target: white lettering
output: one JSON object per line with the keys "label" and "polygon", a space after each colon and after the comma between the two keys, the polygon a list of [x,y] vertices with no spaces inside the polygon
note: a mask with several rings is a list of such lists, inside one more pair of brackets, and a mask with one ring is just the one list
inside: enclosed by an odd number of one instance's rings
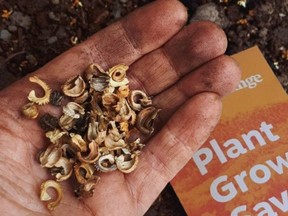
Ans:
{"label": "white lettering", "polygon": [[257,216],[278,216],[277,212],[274,212],[272,208],[269,203],[265,202],[260,202],[262,203],[259,203],[255,206],[254,206],[253,210],[256,212],[260,210],[262,211],[258,213]]}
{"label": "white lettering", "polygon": [[[258,184],[262,184],[267,182],[271,178],[271,174],[270,170],[267,166],[260,164],[253,166],[250,171],[250,173],[249,173],[252,180],[254,182]],[[264,174],[263,175],[262,177],[256,174],[260,171]]]}
{"label": "white lettering", "polygon": [[221,176],[219,177],[213,181],[210,187],[210,192],[212,196],[214,199],[215,200],[222,203],[227,202],[231,200],[237,195],[237,191],[233,183],[229,182],[231,183],[226,184],[220,188],[222,192],[225,192],[226,194],[227,195],[223,195],[219,193],[218,186],[222,183],[227,181],[228,177],[226,176]]}
{"label": "white lettering", "polygon": [[274,142],[281,138],[276,134],[272,134],[274,133],[270,130],[273,128],[273,124],[268,124],[265,122],[261,122],[259,130],[251,130],[241,135],[242,140],[234,138],[227,139],[221,146],[216,139],[209,140],[210,147],[205,147],[198,150],[192,157],[200,172],[202,176],[203,175],[207,174],[208,170],[207,166],[216,158],[222,164],[227,163],[229,159],[234,159],[248,152],[248,150],[252,151],[256,148],[256,144],[258,141],[259,147],[263,146],[267,144],[266,140],[264,138],[266,134],[267,140]]}
{"label": "white lettering", "polygon": [[287,168],[288,168],[288,152],[285,153],[286,159],[285,161],[281,156],[277,156],[276,159],[276,164],[271,160],[267,160],[266,163],[267,164],[275,171],[280,175],[283,174],[284,170],[283,172],[283,166]]}
{"label": "white lettering", "polygon": [[238,86],[235,91],[236,91],[246,88],[252,89],[256,87],[257,85],[263,81],[263,79],[260,74],[257,74],[253,75],[247,78],[240,81]]}
{"label": "white lettering", "polygon": [[[268,201],[264,202],[264,201],[259,203],[254,206],[252,210],[248,209],[247,206],[248,205],[242,205],[238,207],[237,207],[231,211],[231,216],[245,216],[243,215],[249,216],[256,215],[250,213],[251,211],[255,212],[259,211],[261,212],[258,212],[257,216],[278,216],[278,210],[282,211],[283,213],[287,213],[288,211],[288,191],[286,190],[281,192],[281,200],[279,200],[274,196],[269,198]],[[278,208],[275,210],[272,208],[274,207]],[[279,215],[283,215],[285,214],[281,214]]]}
{"label": "white lettering", "polygon": [[271,130],[273,127],[273,125],[271,124],[267,124],[266,122],[262,122],[260,127],[260,131],[265,133],[265,134],[270,141],[274,142],[280,139],[281,138],[277,135],[274,135]]}
{"label": "white lettering", "polygon": [[246,171],[242,171],[240,174],[235,176],[234,178],[238,184],[240,189],[241,189],[242,192],[244,192],[248,191],[248,188],[244,180],[245,177],[247,177],[247,173]]}
{"label": "white lettering", "polygon": [[[243,154],[247,153],[247,149],[244,148],[241,143],[238,139],[231,139],[227,141],[222,145],[228,148],[228,147],[230,148],[227,151],[227,155],[231,158],[236,158],[240,156],[242,154]],[[230,147],[228,146],[232,146]]]}
{"label": "white lettering", "polygon": [[231,212],[231,216],[239,216],[239,213],[243,213],[243,212],[247,211],[247,206],[246,205],[242,205],[236,208]]}
{"label": "white lettering", "polygon": [[[284,167],[280,168],[281,164],[285,164],[286,168],[288,168],[287,161],[282,163],[281,157],[277,155],[277,165],[270,160],[266,161],[267,165],[261,164],[254,165],[249,171],[243,171],[239,174],[234,176],[234,178],[229,178],[232,179],[228,181],[228,176],[224,175],[217,178],[213,181],[210,187],[210,191],[211,195],[216,201],[221,202],[227,202],[237,196],[238,192],[246,193],[245,192],[249,191],[248,184],[244,181],[248,179],[253,182],[257,184],[263,184],[269,181],[272,175],[271,172],[272,167],[269,166],[271,163],[279,173],[283,173],[283,168]],[[288,157],[288,152],[286,152],[284,156]],[[282,195],[283,200],[286,196]],[[288,200],[287,202],[287,209],[288,207]]]}
{"label": "white lettering", "polygon": [[214,139],[210,141],[210,144],[215,152],[218,158],[221,163],[226,163],[227,161],[227,157],[226,159],[225,155],[219,146],[219,145],[215,139]]}
{"label": "white lettering", "polygon": [[195,153],[194,153],[192,157],[199,170],[202,175],[204,175],[208,173],[208,171],[206,167],[207,164],[212,161],[213,155],[212,151],[208,148],[201,148]]}
{"label": "white lettering", "polygon": [[273,197],[269,198],[269,201],[273,204],[283,212],[288,212],[288,196],[287,191],[288,190],[284,191],[281,193],[281,197],[282,201],[281,203],[277,198]]}
{"label": "white lettering", "polygon": [[243,134],[242,137],[249,150],[254,150],[255,148],[255,146],[253,142],[252,143],[252,138],[256,138],[256,139],[260,145],[261,146],[265,145],[266,143],[266,142],[260,133],[256,130],[252,130],[247,133],[248,134]]}

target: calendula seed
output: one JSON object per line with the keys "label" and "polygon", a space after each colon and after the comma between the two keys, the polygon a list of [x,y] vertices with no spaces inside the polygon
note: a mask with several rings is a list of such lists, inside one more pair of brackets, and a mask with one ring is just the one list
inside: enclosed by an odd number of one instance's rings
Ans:
{"label": "calendula seed", "polygon": [[[68,180],[72,175],[76,181],[76,186],[74,190],[76,198],[84,198],[93,196],[94,190],[99,179],[98,173],[103,172],[110,172],[118,170],[124,173],[129,173],[136,169],[139,160],[138,156],[145,145],[141,141],[141,136],[153,133],[153,123],[159,111],[159,110],[152,105],[152,100],[143,92],[139,90],[130,91],[126,74],[129,67],[123,64],[117,65],[106,71],[96,64],[91,64],[84,72],[84,78],[80,75],[75,76],[67,80],[62,86],[62,92],[54,91],[51,93],[49,86],[38,78],[33,77],[32,80],[38,83],[43,87],[46,95],[42,98],[35,97],[35,91],[29,95],[29,100],[33,100],[40,105],[45,105],[49,100],[51,105],[60,106],[64,96],[71,100],[62,106],[62,114],[59,118],[47,113],[40,117],[39,121],[40,127],[47,131],[45,135],[51,143],[43,150],[39,154],[38,159],[42,167],[49,168],[51,174],[57,182],[49,180],[42,184],[41,201],[48,201],[49,196],[46,191],[49,186],[56,189],[59,195],[58,199],[54,202],[50,202],[47,207],[52,211],[59,204],[62,197],[62,191],[58,182]],[[38,114],[38,110],[34,109],[34,103],[30,103],[24,110],[35,114],[30,118],[36,118]],[[45,98],[49,95],[50,99]]]}

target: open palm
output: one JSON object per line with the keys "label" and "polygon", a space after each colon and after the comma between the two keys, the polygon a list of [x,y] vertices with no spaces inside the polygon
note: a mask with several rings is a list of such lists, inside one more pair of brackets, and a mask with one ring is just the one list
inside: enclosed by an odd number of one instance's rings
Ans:
{"label": "open palm", "polygon": [[[0,215],[6,216],[15,215],[63,215],[83,216],[90,215],[143,215],[165,186],[187,162],[193,153],[207,138],[219,119],[221,111],[221,98],[233,90],[239,79],[240,75],[239,68],[231,58],[223,55],[227,43],[223,31],[211,23],[205,22],[197,22],[184,27],[187,17],[186,9],[178,0],[159,0],[132,13],[128,16],[96,34],[86,41],[63,54],[34,73],[55,89],[59,88],[61,84],[73,75],[81,73],[89,64],[94,62],[99,64],[106,69],[119,63],[124,63],[131,66],[128,74],[131,89],[141,89],[154,97],[153,102],[161,111],[156,133],[147,141],[147,145],[141,155],[138,167],[133,173],[125,174],[118,172],[101,174],[101,180],[96,186],[93,198],[81,200],[76,199],[71,188],[67,182],[63,183],[64,191],[64,197],[61,203],[55,211],[49,212],[45,206],[39,199],[40,184],[50,177],[46,170],[40,167],[35,158],[36,153],[42,148],[48,144],[43,131],[35,121],[24,119],[20,114],[21,106],[27,102],[27,94],[35,84],[29,83],[27,77],[17,82],[0,93]],[[58,112],[51,107],[46,106],[45,112]]]}

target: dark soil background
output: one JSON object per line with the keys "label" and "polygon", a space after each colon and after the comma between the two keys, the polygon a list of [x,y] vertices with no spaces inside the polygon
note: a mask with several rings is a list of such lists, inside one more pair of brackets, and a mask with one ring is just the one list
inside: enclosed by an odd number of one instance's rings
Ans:
{"label": "dark soil background", "polygon": [[[55,57],[71,47],[81,42],[94,33],[137,8],[153,0],[8,0],[0,0],[0,90],[29,73],[39,68]],[[209,20],[217,23],[225,30],[229,43],[227,54],[233,54],[255,45],[259,46],[271,67],[286,91],[288,90],[288,0],[181,0],[189,9],[189,21],[202,20]],[[146,216],[179,216],[186,215],[171,186],[167,185],[146,214]]]}

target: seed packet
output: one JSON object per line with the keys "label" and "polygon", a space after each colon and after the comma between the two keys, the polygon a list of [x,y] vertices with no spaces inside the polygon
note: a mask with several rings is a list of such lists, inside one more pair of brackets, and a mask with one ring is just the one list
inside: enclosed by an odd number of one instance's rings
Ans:
{"label": "seed packet", "polygon": [[171,183],[183,206],[188,215],[199,216],[256,216],[267,216],[288,215],[288,97],[257,47],[254,47],[233,56],[239,63],[242,69],[242,79],[237,90],[223,100],[223,112],[219,123],[204,145],[193,154],[190,161],[176,176]]}

